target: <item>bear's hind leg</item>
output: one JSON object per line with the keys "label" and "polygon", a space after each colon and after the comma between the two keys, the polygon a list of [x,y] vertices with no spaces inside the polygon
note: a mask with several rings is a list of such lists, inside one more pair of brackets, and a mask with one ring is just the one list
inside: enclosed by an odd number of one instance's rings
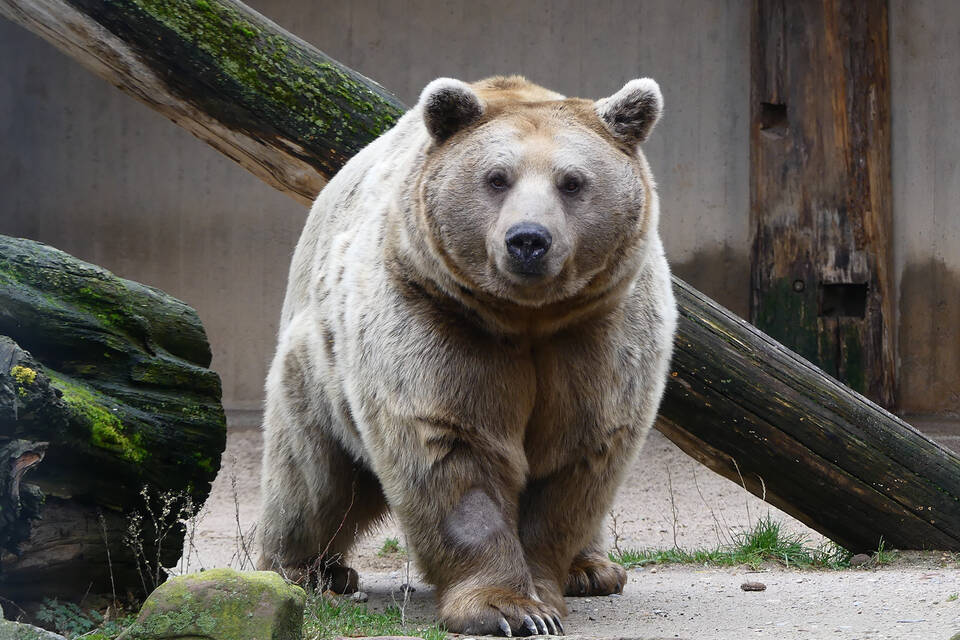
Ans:
{"label": "bear's hind leg", "polygon": [[[388,509],[378,481],[366,468],[350,459],[338,444],[326,439],[315,448],[310,462],[299,461],[291,455],[286,443],[280,443],[264,455],[263,508],[260,522],[261,555],[257,568],[277,570],[291,579],[306,584],[316,582],[322,587],[338,593],[350,593],[358,590],[358,574],[344,562],[356,539],[383,517]],[[297,455],[302,457],[305,453],[301,450]]]}
{"label": "bear's hind leg", "polygon": [[[259,569],[274,569],[297,581],[308,583],[317,578],[323,586],[339,592],[351,592],[357,589],[357,573],[345,565],[344,558],[357,537],[378,521],[388,509],[378,480],[361,462],[354,460],[333,435],[333,419],[328,402],[314,391],[310,394],[300,372],[299,362],[292,351],[276,361],[268,383],[264,428],[264,445],[261,486],[262,509],[259,524],[260,557],[257,564]],[[284,379],[278,385],[272,379],[277,373]]]}

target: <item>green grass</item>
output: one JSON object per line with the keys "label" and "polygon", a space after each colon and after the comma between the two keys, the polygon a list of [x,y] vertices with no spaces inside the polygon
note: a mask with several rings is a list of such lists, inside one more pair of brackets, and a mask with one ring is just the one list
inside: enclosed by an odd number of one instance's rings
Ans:
{"label": "green grass", "polygon": [[304,640],[325,640],[340,637],[373,636],[386,635],[401,636],[405,635],[420,637],[426,640],[444,640],[447,631],[437,625],[422,626],[403,622],[400,609],[395,606],[388,607],[383,613],[369,610],[366,605],[349,602],[333,602],[322,596],[310,596],[307,605],[303,629]]}
{"label": "green grass", "polygon": [[960,593],[956,592],[953,593],[947,596],[946,601],[949,602],[957,601],[960,597]]}
{"label": "green grass", "polygon": [[[709,550],[653,549],[627,550],[609,553],[610,559],[627,568],[661,564],[693,564],[713,566],[731,566],[748,565],[755,569],[770,561],[778,562],[788,567],[811,568],[829,568],[836,569],[848,567],[852,554],[831,541],[812,547],[805,535],[785,533],[779,523],[768,516],[758,521],[751,529],[735,535],[732,544]],[[881,553],[891,554],[882,550],[882,539],[877,556],[877,565]]]}
{"label": "green grass", "polygon": [[880,566],[888,564],[896,558],[896,552],[885,550],[885,542],[881,536],[876,552],[873,555],[873,561],[875,565]]}
{"label": "green grass", "polygon": [[404,550],[401,546],[397,538],[386,538],[381,548],[378,552],[378,556],[385,556],[404,552]]}

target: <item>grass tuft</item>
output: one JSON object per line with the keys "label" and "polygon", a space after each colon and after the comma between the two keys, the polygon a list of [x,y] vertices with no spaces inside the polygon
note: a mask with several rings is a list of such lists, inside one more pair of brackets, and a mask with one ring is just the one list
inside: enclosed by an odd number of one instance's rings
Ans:
{"label": "grass tuft", "polygon": [[373,636],[389,635],[396,636],[413,636],[431,640],[444,640],[447,631],[436,624],[425,626],[418,626],[405,621],[400,607],[390,606],[383,612],[372,611],[364,604],[334,601],[321,595],[311,595],[307,602],[303,630],[303,640],[325,640],[342,637]]}
{"label": "grass tuft", "polygon": [[385,539],[381,548],[377,553],[378,556],[382,557],[404,552],[404,551],[397,538],[389,537]]}
{"label": "grass tuft", "polygon": [[[838,569],[848,567],[852,553],[830,541],[812,547],[804,534],[792,534],[784,532],[780,522],[773,520],[769,515],[759,520],[750,530],[735,534],[732,544],[721,546],[715,549],[687,551],[678,548],[670,549],[631,549],[611,552],[609,556],[611,560],[628,568],[650,565],[667,564],[694,564],[712,566],[732,566],[747,565],[755,569],[770,561],[778,562],[788,567]],[[877,554],[882,552],[882,540]]]}

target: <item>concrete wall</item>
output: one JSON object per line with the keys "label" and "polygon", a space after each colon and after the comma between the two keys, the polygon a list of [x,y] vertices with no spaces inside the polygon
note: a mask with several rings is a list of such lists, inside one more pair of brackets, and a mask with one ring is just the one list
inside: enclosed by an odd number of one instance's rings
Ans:
{"label": "concrete wall", "polygon": [[951,0],[894,0],[890,8],[894,238],[895,271],[899,276],[899,311],[900,391],[901,405],[909,411],[922,412],[946,411],[960,418],[960,72],[960,4]]}
{"label": "concrete wall", "polygon": [[[36,238],[108,267],[118,274],[164,288],[198,308],[210,336],[228,407],[256,408],[272,348],[287,266],[306,211],[171,124],[90,74],[22,29],[0,21],[0,233]],[[384,84],[411,105],[428,80],[444,75],[470,80],[497,73],[518,73],[565,94],[598,97],[613,93],[629,78],[645,75],[658,79],[664,92],[667,113],[645,148],[660,185],[663,233],[670,260],[677,274],[743,316],[748,312],[748,231],[749,1],[670,0],[576,2],[572,0],[420,1],[253,0],[250,5],[336,58]],[[891,53],[893,73],[895,255],[901,279],[903,404],[910,411],[960,410],[960,226],[957,162],[960,132],[958,4],[948,0],[891,0]]]}
{"label": "concrete wall", "polygon": [[[258,407],[263,379],[272,350],[288,262],[306,211],[184,132],[89,73],[19,27],[1,21],[0,36],[0,233],[35,238],[112,269],[117,274],[163,288],[197,307],[214,347],[214,366],[223,377],[225,404],[238,408]],[[678,272],[743,315],[746,311],[747,97],[747,3],[740,0],[712,3],[684,0],[596,3],[589,8],[580,2],[405,2],[256,1],[251,5],[345,63],[374,78],[412,105],[424,84],[442,74],[471,80],[497,73],[524,73],[534,80],[568,94],[598,97],[614,93],[628,79],[647,74],[661,81],[668,109],[650,144],[648,153],[661,186],[666,244]]]}

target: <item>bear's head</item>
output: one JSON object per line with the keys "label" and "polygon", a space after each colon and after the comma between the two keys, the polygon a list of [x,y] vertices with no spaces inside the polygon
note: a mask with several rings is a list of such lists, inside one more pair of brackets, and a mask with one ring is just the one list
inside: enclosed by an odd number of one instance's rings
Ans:
{"label": "bear's head", "polygon": [[569,99],[516,77],[495,77],[472,85],[442,77],[424,88],[418,106],[430,138],[418,184],[420,228],[426,232],[430,249],[463,289],[531,309],[600,295],[634,275],[644,259],[647,237],[656,230],[658,212],[654,183],[639,145],[647,138],[662,111],[662,97],[657,83],[647,78],[630,81],[613,96],[596,101]]}

